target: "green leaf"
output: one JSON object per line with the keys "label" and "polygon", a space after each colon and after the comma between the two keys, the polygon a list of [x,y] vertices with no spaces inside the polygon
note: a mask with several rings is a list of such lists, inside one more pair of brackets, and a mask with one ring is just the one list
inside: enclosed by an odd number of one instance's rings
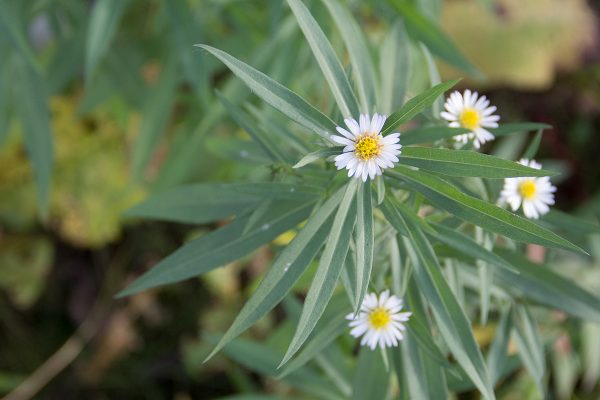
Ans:
{"label": "green leaf", "polygon": [[547,266],[536,264],[508,249],[497,248],[494,251],[518,270],[520,274],[515,274],[508,271],[499,269],[495,275],[504,287],[538,303],[561,310],[569,314],[585,320],[600,322],[600,298],[580,287],[566,277],[556,273]]}
{"label": "green leaf", "polygon": [[128,3],[128,0],[97,0],[94,4],[91,14],[88,28],[85,61],[85,75],[88,80],[91,78],[94,71],[102,58],[106,53],[115,34],[120,20]]}
{"label": "green leaf", "polygon": [[309,153],[305,156],[292,167],[295,168],[300,168],[320,159],[325,159],[331,156],[342,154],[343,147],[339,146],[335,146],[330,148],[324,149]]}
{"label": "green leaf", "polygon": [[420,227],[409,219],[404,220],[405,228],[409,233],[409,238],[403,238],[405,246],[414,266],[414,273],[418,284],[423,294],[431,305],[440,333],[462,368],[484,396],[489,399],[494,399],[493,387],[490,382],[485,364],[479,348],[473,336],[469,321],[442,274],[434,252]]}
{"label": "green leaf", "polygon": [[[37,74],[42,74],[42,69],[29,43],[27,36],[27,27],[22,14],[23,9],[19,1],[4,0],[0,2],[0,31],[9,39],[13,46],[17,49],[29,68]],[[3,54],[3,61],[6,62],[6,54]]]}
{"label": "green leaf", "polygon": [[374,248],[374,225],[373,214],[372,193],[370,181],[359,185],[357,197],[357,216],[356,239],[356,268],[357,285],[355,291],[356,298],[354,304],[356,308],[353,312],[357,313],[365,295],[370,281],[371,272],[373,264]]}
{"label": "green leaf", "polygon": [[199,275],[243,257],[263,245],[269,242],[285,231],[294,227],[306,218],[315,204],[311,202],[305,202],[301,204],[281,201],[277,203],[255,228],[243,234],[248,221],[248,217],[237,218],[227,225],[206,235],[191,241],[160,262],[117,295],[119,297],[124,297],[151,288],[181,281]]}
{"label": "green leaf", "polygon": [[331,224],[333,213],[342,200],[345,191],[343,187],[332,196],[311,216],[306,224],[298,233],[289,245],[285,247],[268,271],[253,295],[246,303],[228,330],[211,353],[207,359],[217,353],[223,346],[243,332],[272,309],[283,299],[312,261],[323,245],[327,238]]}
{"label": "green leaf", "polygon": [[45,219],[48,213],[50,188],[53,164],[53,143],[49,109],[43,79],[36,71],[19,58],[16,67],[15,78],[19,84],[13,86],[13,96],[16,100],[13,104],[21,123],[25,145],[28,157],[32,165],[37,195],[37,205],[40,216]]}
{"label": "green leaf", "polygon": [[301,367],[314,358],[321,354],[321,352],[343,333],[343,332],[347,330],[348,322],[343,314],[340,314],[329,321],[309,340],[303,350],[286,366],[278,377],[281,378],[291,373]]}
{"label": "green leaf", "polygon": [[437,85],[423,92],[407,101],[401,108],[388,117],[382,129],[382,135],[389,133],[418,114],[427,107],[431,106],[438,97],[458,83],[461,79],[456,79],[451,81],[447,81]]}
{"label": "green leaf", "polygon": [[411,64],[412,60],[410,46],[410,41],[405,30],[404,25],[401,20],[396,20],[388,34],[383,40],[380,52],[380,74],[381,78],[380,99],[380,106],[383,113],[388,114],[393,110],[401,106],[404,102],[405,93],[406,93],[411,75]]}
{"label": "green leaf", "polygon": [[499,321],[496,327],[495,336],[486,360],[491,382],[495,385],[502,376],[508,361],[508,348],[512,326],[512,307],[503,312]]}
{"label": "green leaf", "polygon": [[533,159],[535,156],[539,148],[543,135],[543,130],[539,130],[535,135],[531,142],[523,154],[523,158],[530,160],[528,159]]}
{"label": "green leaf", "polygon": [[424,195],[432,204],[453,214],[459,218],[472,223],[490,231],[509,237],[517,241],[533,243],[544,246],[561,248],[585,254],[585,252],[577,246],[535,223],[489,203],[466,194],[444,180],[423,171],[415,171],[402,166],[397,166],[394,171],[387,172],[388,175],[394,178],[403,180],[408,186]]}
{"label": "green leaf", "polygon": [[309,336],[323,312],[335,288],[348,251],[353,229],[356,219],[356,191],[357,179],[352,179],[346,186],[346,190],[337,212],[314,278],[306,297],[303,309],[296,331],[287,351],[280,365],[285,364],[299,349]]}
{"label": "green leaf", "polygon": [[541,123],[526,122],[522,123],[509,123],[500,125],[498,128],[488,129],[492,134],[497,137],[505,136],[510,134],[548,129],[552,128],[552,126],[547,124]]}
{"label": "green leaf", "polygon": [[511,177],[539,177],[556,175],[555,173],[545,170],[530,168],[515,162],[476,152],[467,150],[453,150],[440,148],[422,147],[404,147],[398,163],[416,167],[425,170],[449,176],[464,177],[479,177],[491,179],[499,179]]}
{"label": "green leaf", "polygon": [[558,229],[578,234],[589,234],[600,233],[600,225],[596,223],[593,223],[588,220],[573,216],[570,215],[555,209],[551,209],[550,212],[543,216],[542,223],[547,223]]}
{"label": "green leaf", "polygon": [[405,0],[388,0],[388,3],[398,11],[403,17],[409,32],[416,39],[422,42],[436,55],[452,65],[469,73],[470,75],[481,76],[481,74],[464,56],[455,45],[435,24],[422,14],[412,4],[412,2]]}
{"label": "green leaf", "polygon": [[545,367],[545,361],[543,345],[541,341],[541,337],[535,323],[526,308],[521,305],[517,305],[513,316],[513,324],[516,328],[514,331],[518,349],[518,353],[526,368],[533,378],[541,394],[542,398],[546,398],[546,392],[544,383]]}
{"label": "green leaf", "polygon": [[336,0],[323,0],[341,34],[349,53],[353,73],[361,102],[361,111],[364,113],[369,113],[370,109],[375,105],[377,97],[376,90],[376,82],[374,66],[364,33],[349,10],[343,6]]}
{"label": "green leaf", "polygon": [[359,114],[357,101],[343,68],[326,36],[301,0],[288,0],[288,3],[294,14],[300,27],[303,32],[322,71],[328,83],[342,114],[346,118],[351,117],[355,117]]}
{"label": "green leaf", "polygon": [[390,376],[385,367],[379,351],[374,351],[366,347],[361,347],[358,357],[357,367],[353,381],[352,396],[352,400],[385,399],[388,388]]}
{"label": "green leaf", "polygon": [[446,126],[432,126],[428,127],[418,128],[406,132],[401,135],[401,142],[403,146],[426,143],[432,143],[438,140],[451,138],[457,135],[468,133],[470,130],[463,128],[453,128]]}
{"label": "green leaf", "polygon": [[143,109],[140,130],[133,147],[132,164],[133,175],[135,180],[140,180],[155,148],[160,140],[161,135],[165,131],[171,115],[171,109],[173,106],[178,75],[176,65],[172,62],[168,62],[163,68],[157,84],[150,92]]}
{"label": "green leaf", "polygon": [[220,60],[254,92],[258,96],[291,119],[308,129],[309,129],[326,138],[334,131],[336,126],[334,122],[308,103],[298,95],[259,71],[240,61],[228,54],[222,51],[207,45],[196,45],[212,54]]}
{"label": "green leaf", "polygon": [[281,200],[314,201],[322,194],[322,189],[318,187],[277,182],[255,182],[253,183],[211,183],[188,185],[174,188],[162,193],[157,194],[128,210],[125,215],[132,217],[138,217],[177,222],[199,224],[222,220],[234,214],[239,213],[251,206],[268,199]]}

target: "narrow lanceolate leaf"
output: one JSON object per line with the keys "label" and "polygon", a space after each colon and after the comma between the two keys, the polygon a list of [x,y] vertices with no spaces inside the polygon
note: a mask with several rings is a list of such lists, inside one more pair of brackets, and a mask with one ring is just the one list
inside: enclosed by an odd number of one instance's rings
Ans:
{"label": "narrow lanceolate leaf", "polygon": [[542,398],[546,398],[544,381],[545,369],[545,360],[543,344],[540,339],[540,334],[532,317],[524,306],[518,305],[513,316],[513,324],[515,327],[515,336],[518,348],[519,355],[529,373],[531,374],[541,394]]}
{"label": "narrow lanceolate leaf", "polygon": [[418,128],[403,133],[401,137],[401,142],[403,146],[426,143],[431,143],[443,139],[451,138],[457,135],[468,133],[470,130],[463,128],[453,128],[446,126],[432,126],[428,127]]}
{"label": "narrow lanceolate leaf", "polygon": [[327,238],[333,217],[334,212],[339,205],[345,192],[342,188],[327,200],[310,218],[306,224],[277,258],[252,296],[246,303],[231,326],[208,357],[210,358],[232,339],[238,336],[277,305],[286,295],[309,265],[323,245]]}
{"label": "narrow lanceolate leaf", "polygon": [[387,372],[379,351],[373,351],[366,347],[361,347],[360,352],[353,382],[352,395],[351,400],[382,399],[386,398],[390,376]]}
{"label": "narrow lanceolate leaf", "polygon": [[398,110],[388,117],[382,129],[382,134],[384,135],[391,132],[400,125],[408,121],[425,109],[433,104],[438,97],[458,83],[461,79],[455,79],[455,80],[444,82],[433,87],[412,98],[408,101]]}
{"label": "narrow lanceolate leaf", "polygon": [[238,214],[249,207],[267,199],[274,200],[284,200],[315,201],[324,191],[320,188],[311,186],[277,182],[256,182],[254,183],[209,183],[188,185],[174,188],[162,193],[157,194],[130,209],[126,212],[126,216],[195,224],[205,223],[222,220],[234,214]]}
{"label": "narrow lanceolate leaf", "polygon": [[512,308],[510,308],[503,312],[499,322],[496,327],[495,335],[486,361],[492,384],[496,384],[501,377],[508,361],[508,346],[512,329]]}
{"label": "narrow lanceolate leaf", "polygon": [[474,197],[467,195],[451,184],[431,174],[421,171],[415,171],[407,167],[397,166],[394,171],[387,172],[389,176],[402,180],[410,187],[424,195],[432,204],[453,214],[457,217],[491,231],[508,237],[518,241],[538,244],[544,246],[561,248],[586,254],[584,250],[550,231],[533,222],[494,205]]}
{"label": "narrow lanceolate leaf", "polygon": [[20,59],[16,69],[16,78],[19,84],[13,86],[15,102],[13,104],[21,123],[25,145],[29,159],[32,165],[37,194],[37,203],[39,212],[42,218],[47,217],[53,160],[53,144],[48,105],[43,80],[36,71]]}
{"label": "narrow lanceolate leaf", "polygon": [[510,134],[548,129],[552,128],[552,126],[544,123],[522,122],[524,123],[509,123],[500,125],[498,128],[489,129],[489,131],[497,137],[505,136]]}
{"label": "narrow lanceolate leaf", "polygon": [[87,79],[90,79],[95,69],[104,55],[105,55],[116,32],[120,20],[127,5],[128,0],[97,0],[94,4],[91,14],[88,28],[85,61],[85,74]]}
{"label": "narrow lanceolate leaf", "polygon": [[346,186],[346,190],[335,217],[331,231],[327,239],[327,243],[319,262],[318,268],[306,297],[303,309],[296,331],[289,347],[280,365],[283,365],[297,352],[313,330],[324,310],[335,288],[348,251],[353,229],[356,219],[356,190],[357,180],[353,179]]}
{"label": "narrow lanceolate leaf", "polygon": [[450,64],[474,75],[481,75],[479,71],[466,59],[450,39],[432,22],[415,7],[412,2],[405,0],[388,0],[388,3],[398,11],[403,17],[409,32],[414,38],[424,43],[434,54]]}
{"label": "narrow lanceolate leaf", "polygon": [[433,228],[435,229],[435,233],[428,232],[429,235],[446,244],[452,248],[476,260],[480,260],[499,267],[504,268],[517,274],[519,273],[517,269],[501,257],[480,245],[470,237],[456,230],[440,224],[433,224]]}
{"label": "narrow lanceolate leaf", "polygon": [[371,184],[368,182],[360,185],[357,195],[357,216],[356,239],[356,268],[357,286],[355,290],[356,298],[354,302],[356,308],[354,313],[357,313],[367,290],[370,278],[373,263],[374,241],[374,232],[373,209]]}
{"label": "narrow lanceolate leaf", "polygon": [[449,176],[464,177],[479,177],[493,179],[499,179],[511,177],[539,177],[556,175],[556,173],[545,170],[531,168],[512,161],[468,150],[453,150],[440,148],[422,147],[404,147],[399,162],[401,164],[413,166],[425,170]]}
{"label": "narrow lanceolate leaf", "polygon": [[235,58],[225,52],[207,45],[196,45],[212,54],[220,60],[237,76],[257,95],[272,106],[293,120],[306,128],[311,130],[324,137],[328,138],[331,133],[335,131],[336,124],[330,119],[308,103],[298,95],[272,79],[266,75]]}
{"label": "narrow lanceolate leaf", "polygon": [[495,275],[502,285],[508,289],[538,303],[561,310],[569,314],[585,320],[600,322],[600,298],[578,286],[570,279],[554,272],[547,266],[534,263],[510,250],[497,248],[494,251],[518,270],[520,274],[515,274],[505,270],[497,270]]}
{"label": "narrow lanceolate leaf", "polygon": [[380,101],[380,106],[383,113],[388,114],[394,109],[398,108],[403,104],[405,95],[411,75],[411,65],[412,59],[410,49],[410,41],[401,20],[397,20],[392,27],[388,34],[384,39],[380,51],[380,74],[381,78]]}
{"label": "narrow lanceolate leaf", "polygon": [[145,168],[151,156],[167,126],[173,105],[176,84],[178,79],[177,70],[175,63],[171,62],[164,66],[158,82],[151,92],[144,107],[140,129],[133,149],[132,164],[133,174],[135,179],[141,179]]}
{"label": "narrow lanceolate leaf", "polygon": [[288,0],[288,3],[294,14],[328,83],[343,116],[347,118],[352,117],[356,118],[359,112],[357,101],[347,77],[341,64],[326,36],[301,0]]}
{"label": "narrow lanceolate leaf", "polygon": [[370,109],[376,104],[376,81],[373,63],[364,33],[347,7],[342,6],[337,0],[324,0],[325,3],[336,25],[341,33],[349,53],[352,69],[361,103],[361,111],[364,113],[369,113]]}
{"label": "narrow lanceolate leaf", "polygon": [[117,296],[122,297],[155,287],[177,282],[202,274],[245,256],[259,247],[269,242],[282,233],[294,227],[302,221],[309,215],[314,202],[304,202],[300,204],[296,202],[282,201],[274,205],[268,214],[263,217],[255,227],[244,234],[245,229],[248,221],[248,217],[238,218],[226,226],[211,233],[189,242],[141,276]]}
{"label": "narrow lanceolate leaf", "polygon": [[401,343],[402,349],[402,360],[404,369],[407,376],[408,387],[411,399],[446,400],[448,399],[447,385],[445,375],[442,367],[431,359],[427,354],[422,351],[415,335],[410,331]]}
{"label": "narrow lanceolate leaf", "polygon": [[318,160],[322,159],[326,159],[328,157],[336,155],[342,154],[343,147],[339,146],[335,146],[330,148],[324,149],[309,153],[305,156],[292,167],[295,168],[300,168]]}
{"label": "narrow lanceolate leaf", "polygon": [[589,234],[600,233],[600,226],[598,223],[594,223],[588,220],[573,216],[557,210],[553,209],[542,218],[542,223],[552,225],[555,229],[559,229],[578,234]]}
{"label": "narrow lanceolate leaf", "polygon": [[283,370],[279,376],[281,378],[293,372],[307,363],[319,355],[323,350],[343,333],[347,328],[348,322],[343,314],[340,314],[332,319],[323,326],[323,328],[310,339],[305,347]]}
{"label": "narrow lanceolate leaf", "polygon": [[[40,74],[42,70],[34,52],[27,39],[27,27],[24,19],[19,11],[18,1],[2,1],[0,4],[0,32],[9,40],[11,45],[17,49],[28,66],[37,73]],[[7,54],[3,53],[3,64],[6,65]]]}
{"label": "narrow lanceolate leaf", "polygon": [[418,284],[423,294],[431,305],[434,316],[440,329],[440,333],[458,362],[469,377],[486,399],[494,399],[493,387],[489,380],[487,369],[479,348],[471,330],[469,321],[442,274],[435,254],[420,227],[409,219],[403,220],[410,237],[403,239],[406,248],[414,267],[414,273]]}

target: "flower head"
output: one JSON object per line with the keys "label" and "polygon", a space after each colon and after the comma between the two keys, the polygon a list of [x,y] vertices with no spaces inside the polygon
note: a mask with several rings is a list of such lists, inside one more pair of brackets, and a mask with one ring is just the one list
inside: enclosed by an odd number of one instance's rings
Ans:
{"label": "flower head", "polygon": [[492,115],[496,110],[496,106],[489,106],[490,103],[485,96],[479,97],[478,93],[467,90],[462,94],[455,91],[450,95],[445,104],[446,111],[441,112],[441,117],[449,122],[450,127],[469,129],[471,132],[464,134],[455,136],[455,140],[459,142],[465,143],[469,140],[473,140],[474,147],[478,149],[481,144],[494,139],[494,135],[485,128],[497,128],[500,117],[496,115]]}
{"label": "flower head", "polygon": [[[549,211],[549,205],[554,205],[554,194],[556,187],[551,184],[549,177],[519,177],[515,178],[506,178],[504,181],[504,186],[501,192],[499,201],[502,205],[508,203],[514,212],[522,205],[524,214],[527,218],[536,219],[545,214]],[[536,169],[541,169],[541,165],[533,160],[521,159],[518,163]]]}
{"label": "flower head", "polygon": [[352,329],[350,333],[355,337],[363,336],[361,341],[361,345],[366,345],[373,349],[378,345],[382,348],[387,347],[397,346],[400,340],[404,337],[402,332],[406,329],[403,322],[407,322],[411,314],[410,312],[401,312],[403,305],[403,301],[399,298],[393,295],[390,296],[389,290],[386,290],[378,296],[374,293],[370,293],[365,296],[358,315],[355,319],[353,313],[349,314],[345,317],[352,322],[348,323]]}
{"label": "flower head", "polygon": [[387,116],[375,114],[370,119],[368,115],[361,114],[358,122],[353,119],[345,119],[344,122],[349,130],[336,126],[336,130],[343,136],[332,135],[331,139],[335,142],[344,145],[343,153],[335,157],[335,164],[338,169],[347,168],[349,177],[353,176],[366,182],[368,176],[371,180],[382,173],[383,169],[393,167],[395,162],[399,161],[398,156],[402,150],[399,141],[400,133],[393,133],[384,137],[380,133]]}

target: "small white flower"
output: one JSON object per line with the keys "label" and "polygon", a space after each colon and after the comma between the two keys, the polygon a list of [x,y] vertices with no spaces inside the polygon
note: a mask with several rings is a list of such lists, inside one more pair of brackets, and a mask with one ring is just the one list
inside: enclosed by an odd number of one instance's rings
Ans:
{"label": "small white flower", "polygon": [[340,127],[335,128],[343,136],[331,135],[333,141],[344,146],[343,153],[335,157],[335,164],[338,169],[348,168],[348,176],[366,181],[368,176],[371,180],[382,173],[383,169],[393,167],[395,162],[399,161],[397,156],[401,153],[400,133],[393,133],[383,137],[380,132],[386,120],[386,116],[376,114],[370,119],[368,115],[361,114],[358,122],[352,118],[343,120],[350,131]]}
{"label": "small white flower", "polygon": [[446,111],[441,112],[441,117],[449,122],[450,127],[469,129],[471,132],[464,134],[455,136],[455,140],[459,142],[465,143],[469,140],[473,140],[474,148],[479,149],[480,145],[495,138],[494,135],[485,128],[497,128],[500,117],[496,115],[492,115],[496,110],[496,106],[489,106],[490,103],[486,96],[479,97],[478,93],[467,90],[462,94],[455,90],[448,98],[445,104]]}
{"label": "small white flower", "polygon": [[[502,205],[508,203],[514,212],[522,205],[524,214],[527,218],[536,219],[545,214],[549,211],[549,205],[554,205],[554,194],[556,187],[551,184],[549,177],[519,177],[515,178],[505,178],[503,190],[501,192],[499,202]],[[541,165],[533,160],[522,159],[518,162],[523,165],[536,169],[541,169]]]}
{"label": "small white flower", "polygon": [[345,318],[352,321],[348,324],[352,328],[351,335],[357,338],[364,335],[361,341],[362,346],[368,345],[373,350],[378,344],[381,348],[388,347],[397,346],[399,342],[404,336],[402,332],[406,329],[403,323],[409,320],[411,312],[400,312],[403,306],[403,301],[399,298],[393,295],[390,296],[389,290],[386,290],[379,295],[379,299],[375,293],[370,293],[365,296],[358,315],[355,320],[352,313],[347,315]]}

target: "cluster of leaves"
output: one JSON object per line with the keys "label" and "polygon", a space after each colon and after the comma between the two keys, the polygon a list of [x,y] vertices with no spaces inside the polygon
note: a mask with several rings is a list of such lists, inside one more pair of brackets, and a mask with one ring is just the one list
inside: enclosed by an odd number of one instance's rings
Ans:
{"label": "cluster of leaves", "polygon": [[[458,82],[440,83],[429,51],[464,68],[470,68],[434,26],[408,2],[390,1],[413,36],[407,36],[402,23],[396,23],[383,42],[378,77],[368,42],[351,13],[335,0],[324,1],[349,54],[351,77],[342,65],[325,33],[301,0],[287,0],[338,107],[327,116],[300,95],[224,51],[205,45],[199,46],[220,60],[260,98],[301,127],[293,130],[279,123],[281,117],[246,103],[246,110],[222,96],[221,100],[230,117],[248,132],[262,153],[276,169],[270,181],[250,183],[196,184],[175,188],[153,197],[129,211],[132,216],[182,222],[205,223],[236,215],[232,221],[216,231],[188,242],[121,292],[122,296],[200,275],[246,255],[289,230],[298,230],[293,240],[277,256],[258,287],[210,355],[222,349],[238,360],[260,360],[258,372],[276,376],[277,356],[236,338],[285,299],[301,277],[317,258],[315,273],[302,307],[288,305],[290,319],[299,321],[280,365],[287,364],[281,373],[295,386],[301,386],[322,398],[338,398],[352,394],[356,398],[384,398],[390,379],[379,359],[369,350],[362,350],[356,370],[361,384],[352,389],[343,378],[336,381],[332,341],[345,332],[344,314],[359,307],[366,292],[391,287],[397,295],[404,296],[413,314],[405,342],[383,358],[392,360],[402,395],[417,398],[447,398],[447,391],[476,387],[486,398],[494,398],[494,386],[501,378],[519,366],[518,357],[537,382],[540,391],[545,392],[545,366],[543,346],[527,304],[543,305],[586,320],[600,322],[599,299],[569,280],[521,255],[524,242],[586,254],[581,248],[552,231],[576,223],[595,233],[599,227],[553,211],[540,225],[494,205],[499,179],[522,176],[549,176],[553,172],[530,169],[512,161],[467,150],[445,149],[446,139],[465,131],[443,127],[437,118],[440,96]],[[361,183],[335,171],[324,158],[341,151],[326,140],[343,117],[395,108],[382,130],[385,134],[413,120],[421,123],[400,136],[404,146],[399,165],[373,182]],[[470,318],[474,310],[465,299],[475,294],[479,299],[480,320],[485,324],[491,311],[500,316],[494,341],[485,358],[472,332]],[[404,102],[410,75],[417,63],[407,64],[404,56],[420,52],[429,73],[430,88]],[[534,130],[540,131],[525,153],[534,156],[545,125],[529,123],[505,124],[494,131],[495,137]],[[315,358],[323,369],[332,368],[327,375],[337,384],[333,393],[305,364]],[[511,332],[518,343],[518,356],[509,357],[507,349]],[[335,293],[340,282],[347,296]],[[406,49],[406,53],[395,54],[387,49]],[[282,31],[291,29],[284,19]]]}

